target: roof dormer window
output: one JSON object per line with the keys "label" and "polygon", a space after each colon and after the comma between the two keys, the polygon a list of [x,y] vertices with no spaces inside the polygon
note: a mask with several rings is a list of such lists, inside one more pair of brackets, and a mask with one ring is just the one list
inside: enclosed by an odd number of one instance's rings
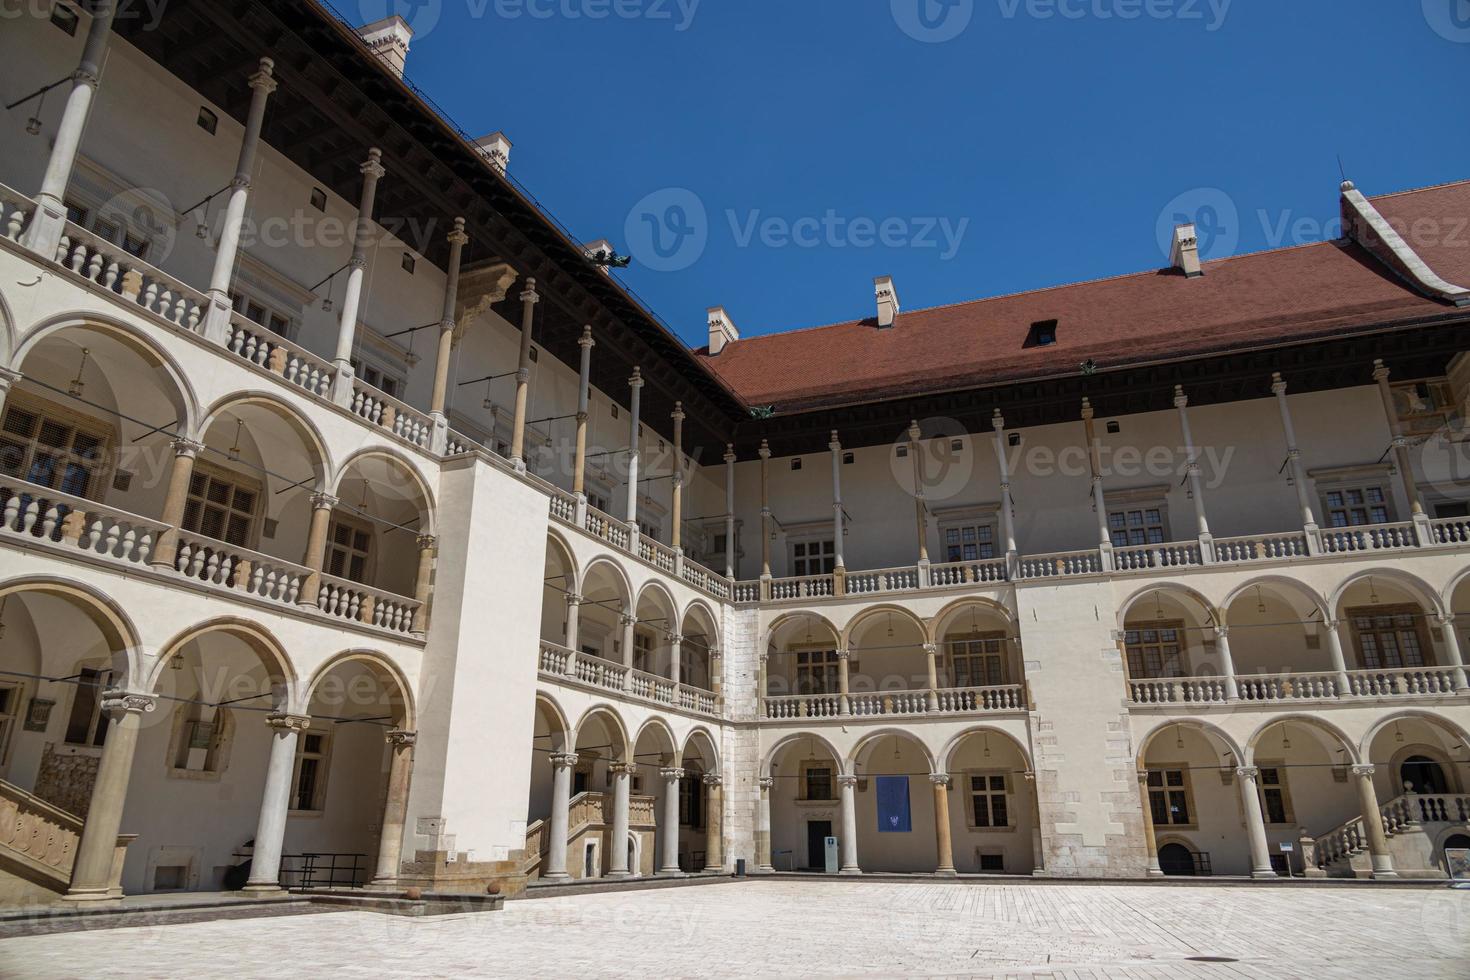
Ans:
{"label": "roof dormer window", "polygon": [[1035,347],[1044,347],[1054,345],[1057,341],[1058,320],[1052,319],[1032,323],[1024,346],[1028,348]]}

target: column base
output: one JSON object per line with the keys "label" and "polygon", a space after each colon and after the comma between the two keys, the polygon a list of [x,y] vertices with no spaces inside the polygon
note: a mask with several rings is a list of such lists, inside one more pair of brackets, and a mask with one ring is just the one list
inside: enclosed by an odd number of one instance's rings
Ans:
{"label": "column base", "polygon": [[1252,879],[1259,879],[1263,880],[1280,878],[1280,875],[1273,869],[1260,870],[1258,869],[1251,872]]}
{"label": "column base", "polygon": [[940,869],[936,870],[935,875],[937,877],[957,877],[958,873],[956,869],[950,868],[946,869]]}
{"label": "column base", "polygon": [[774,869],[773,865],[762,865],[757,867],[750,873],[763,875],[774,874],[776,873],[776,869]]}
{"label": "column base", "polygon": [[278,883],[263,883],[261,884],[249,883],[241,890],[245,893],[258,896],[266,896],[285,895],[288,893],[286,889]]}
{"label": "column base", "polygon": [[609,871],[605,876],[606,878],[615,879],[626,879],[632,877],[632,873],[629,871],[623,870],[621,871]]}
{"label": "column base", "polygon": [[565,881],[570,880],[572,876],[566,872],[543,874],[539,876],[539,880],[544,881]]}
{"label": "column base", "polygon": [[723,866],[706,866],[701,873],[708,874],[723,874],[727,871]]}
{"label": "column base", "polygon": [[1394,880],[1400,877],[1396,871],[1391,869],[1387,870],[1379,870],[1375,869],[1371,876],[1373,880]]}
{"label": "column base", "polygon": [[1163,878],[1165,876],[1161,869],[1155,868],[1149,868],[1146,872],[1146,878]]}
{"label": "column base", "polygon": [[687,877],[686,873],[679,869],[661,869],[655,872],[655,876],[661,878],[670,878]]}
{"label": "column base", "polygon": [[121,891],[84,889],[69,891],[60,897],[62,901],[78,905],[84,904],[96,906],[120,904],[124,896]]}
{"label": "column base", "polygon": [[840,875],[849,876],[859,876],[863,874],[862,870],[859,868],[842,868],[839,873]]}

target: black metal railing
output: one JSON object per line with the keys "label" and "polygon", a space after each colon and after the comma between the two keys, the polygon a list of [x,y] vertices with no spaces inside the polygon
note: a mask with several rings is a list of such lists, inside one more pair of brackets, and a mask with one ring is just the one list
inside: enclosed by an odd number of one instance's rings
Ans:
{"label": "black metal railing", "polygon": [[319,888],[362,888],[367,881],[366,855],[359,853],[307,853],[282,856],[280,874],[282,885],[292,891],[302,891]]}

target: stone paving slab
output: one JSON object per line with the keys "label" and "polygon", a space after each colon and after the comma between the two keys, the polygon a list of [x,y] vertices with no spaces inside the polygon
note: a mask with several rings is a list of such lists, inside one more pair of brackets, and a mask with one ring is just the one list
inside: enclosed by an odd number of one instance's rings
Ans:
{"label": "stone paving slab", "polygon": [[585,895],[509,903],[502,912],[415,920],[352,911],[275,919],[227,920],[19,938],[0,942],[0,976],[21,978],[122,977],[451,977],[875,977],[879,976],[1265,978],[1461,978],[1470,977],[1470,892],[1448,890],[1324,890],[946,883],[761,881],[718,887]]}

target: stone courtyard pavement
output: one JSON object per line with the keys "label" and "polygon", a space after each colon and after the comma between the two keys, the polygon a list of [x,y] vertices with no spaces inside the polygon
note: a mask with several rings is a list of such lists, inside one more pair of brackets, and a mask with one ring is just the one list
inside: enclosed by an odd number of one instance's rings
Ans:
{"label": "stone courtyard pavement", "polygon": [[356,911],[92,931],[0,941],[0,977],[435,977],[458,976],[559,977],[867,976],[930,975],[1061,977],[1465,978],[1470,975],[1470,892],[1444,889],[1045,885],[1018,883],[815,882],[774,880],[512,902],[503,912],[412,920]]}

